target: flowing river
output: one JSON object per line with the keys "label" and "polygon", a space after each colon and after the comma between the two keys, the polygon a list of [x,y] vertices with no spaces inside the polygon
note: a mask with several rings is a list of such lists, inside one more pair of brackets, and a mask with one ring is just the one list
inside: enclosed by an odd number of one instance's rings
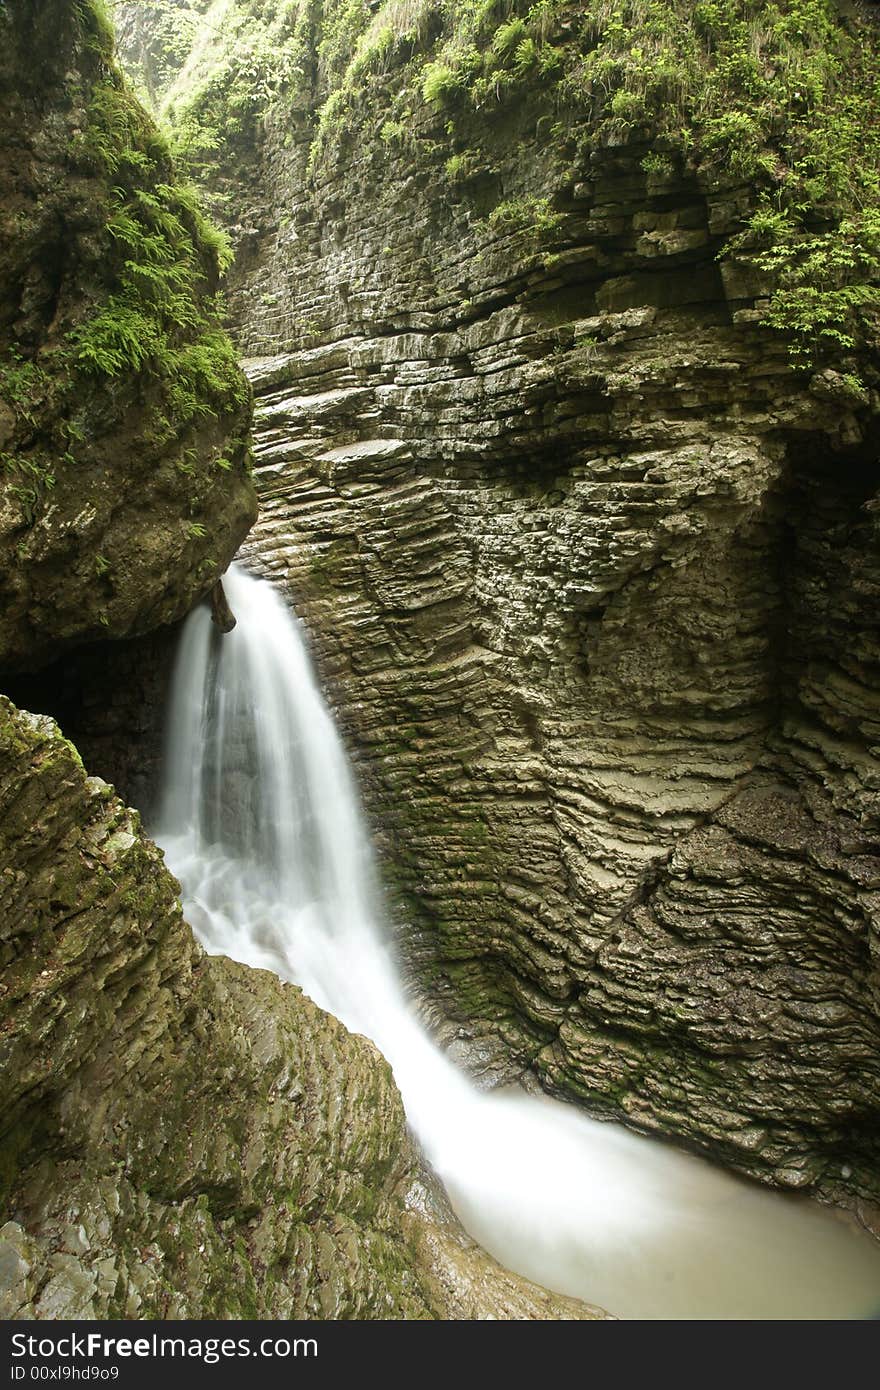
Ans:
{"label": "flowing river", "polygon": [[233,566],[224,583],[238,626],[221,638],[205,605],[190,614],[183,631],[172,688],[165,773],[156,836],[182,885],[185,913],[207,951],[225,954],[298,983],[316,1002],[377,1044],[393,1067],[411,1125],[467,1230],[501,1263],[545,1286],[601,1305],[617,1316],[647,1318],[822,1318],[875,1316],[880,1310],[880,1246],[845,1216],[801,1199],[772,1193],[658,1142],[591,1119],[571,1105],[517,1091],[482,1092],[435,1046],[407,1002],[383,917],[371,853],[343,749],[315,679],[298,624],[270,585]]}

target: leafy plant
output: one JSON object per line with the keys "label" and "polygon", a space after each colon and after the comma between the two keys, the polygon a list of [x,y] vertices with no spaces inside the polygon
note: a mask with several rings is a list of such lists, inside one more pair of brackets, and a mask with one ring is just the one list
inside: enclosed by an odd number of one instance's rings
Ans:
{"label": "leafy plant", "polygon": [[[758,265],[771,274],[776,284],[763,322],[789,336],[793,359],[804,367],[813,365],[823,347],[850,349],[857,347],[867,327],[873,337],[880,322],[880,210],[870,209],[842,220],[832,231],[810,235],[799,234],[785,221],[774,222],[769,233],[770,246],[755,256]],[[763,222],[765,237],[768,220],[765,215]]]}
{"label": "leafy plant", "polygon": [[56,478],[48,463],[37,457],[1,453],[0,458],[0,470],[13,480],[7,484],[3,491],[19,503],[25,524],[30,527],[35,523],[38,512],[46,493],[56,486]]}
{"label": "leafy plant", "polygon": [[548,199],[531,196],[525,196],[518,198],[505,200],[495,207],[488,218],[489,224],[494,230],[511,233],[525,233],[539,240],[553,236],[560,228],[562,221],[561,215],[554,212]]}
{"label": "leafy plant", "polygon": [[463,84],[460,76],[453,68],[442,62],[433,62],[428,64],[424,71],[421,88],[422,96],[426,102],[436,102],[448,100],[461,90]]}

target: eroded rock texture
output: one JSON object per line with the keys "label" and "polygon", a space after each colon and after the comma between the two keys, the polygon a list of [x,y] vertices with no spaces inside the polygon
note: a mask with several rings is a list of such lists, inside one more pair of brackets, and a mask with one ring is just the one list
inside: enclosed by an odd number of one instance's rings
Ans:
{"label": "eroded rock texture", "polygon": [[174,171],[166,143],[123,84],[99,0],[9,0],[0,11],[0,383],[0,670],[35,670],[75,643],[139,634],[183,615],[223,571],[255,515],[255,498],[247,470],[250,397],[213,307],[219,272],[216,238]]}
{"label": "eroded rock texture", "polygon": [[449,162],[447,112],[439,101],[416,100],[403,135],[386,119],[409,76],[393,65],[349,98],[356,117],[315,159],[314,109],[323,99],[320,72],[220,152],[214,191],[235,188],[232,305],[257,400],[260,519],[244,550],[250,565],[279,583],[304,617],[354,755],[414,973],[474,1066],[534,1068],[547,1085],[640,1128],[675,1136],[763,1179],[845,1200],[878,1196],[880,1073],[878,974],[877,554],[876,399],[848,368],[792,369],[786,343],[760,326],[767,286],[748,253],[719,255],[753,204],[753,188],[724,169],[656,167],[639,138],[556,149],[550,100],[528,88],[456,129],[456,150],[470,137],[474,150]]}
{"label": "eroded rock texture", "polygon": [[463,1234],[420,1165],[407,1134],[401,1100],[379,1052],[272,975],[204,954],[181,917],[176,883],[133,814],[100,779],[87,776],[75,751],[50,720],[21,712],[0,696],[0,1052],[2,1056],[2,1227],[0,1231],[0,1315],[6,1318],[583,1318],[597,1315],[578,1302],[551,1296],[499,1268]]}

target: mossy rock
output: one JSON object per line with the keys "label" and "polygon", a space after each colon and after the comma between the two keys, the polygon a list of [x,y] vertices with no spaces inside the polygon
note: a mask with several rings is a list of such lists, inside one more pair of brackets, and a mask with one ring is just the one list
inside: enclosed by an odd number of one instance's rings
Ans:
{"label": "mossy rock", "polygon": [[225,240],[204,220],[193,192],[180,183],[165,140],[131,93],[114,59],[112,32],[98,4],[53,0],[39,6],[11,0],[0,9],[0,81],[3,134],[0,281],[0,540],[8,557],[0,584],[0,669],[35,669],[72,643],[139,633],[182,616],[225,568],[257,513],[249,471],[250,394],[219,318],[218,288]]}
{"label": "mossy rock", "polygon": [[23,713],[0,695],[0,1268],[0,1316],[7,1318],[586,1318],[600,1315],[574,1300],[555,1297],[501,1269],[464,1234],[421,1165],[388,1064],[376,1050],[275,975],[203,953],[182,917],[177,885],[157,848],[106,784],[87,775],[75,750],[49,719]]}

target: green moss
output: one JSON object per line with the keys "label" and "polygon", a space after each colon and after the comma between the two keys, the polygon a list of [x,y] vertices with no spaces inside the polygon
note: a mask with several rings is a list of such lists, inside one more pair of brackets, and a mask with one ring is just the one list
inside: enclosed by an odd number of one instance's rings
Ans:
{"label": "green moss", "polygon": [[40,1139],[39,1122],[36,1116],[28,1116],[26,1120],[15,1124],[4,1132],[0,1146],[0,1202],[7,1211],[10,1194],[15,1190],[20,1174],[34,1150],[38,1147]]}
{"label": "green moss", "polygon": [[93,52],[102,55],[112,48],[114,41],[114,31],[112,21],[103,0],[75,0],[74,11],[77,20],[85,36],[87,44]]}
{"label": "green moss", "polygon": [[75,144],[73,156],[79,164],[113,179],[106,206],[106,269],[112,292],[88,319],[70,334],[72,370],[100,377],[145,373],[163,380],[169,414],[178,427],[217,411],[217,405],[244,405],[247,395],[230,342],[220,327],[216,293],[219,277],[231,257],[227,238],[202,216],[194,190],[176,181],[168,147],[114,68],[93,89],[86,128]]}
{"label": "green moss", "polygon": [[753,185],[755,219],[726,253],[755,258],[776,285],[764,323],[788,336],[795,360],[809,366],[826,348],[844,351],[873,333],[878,309],[876,216],[880,179],[880,126],[875,117],[880,82],[880,45],[875,27],[843,20],[833,0],[699,0],[599,0],[588,7],[571,0],[384,0],[314,0],[265,6],[257,0],[235,0],[212,34],[199,14],[189,16],[208,55],[197,83],[172,88],[166,108],[193,168],[254,131],[253,120],[292,103],[316,113],[310,169],[333,156],[340,141],[362,127],[364,104],[373,92],[382,110],[382,139],[404,144],[421,114],[445,123],[447,176],[457,183],[485,163],[492,120],[530,103],[553,123],[551,158],[579,170],[589,150],[626,141],[651,142],[643,163],[647,174],[662,176],[687,168]]}
{"label": "green moss", "polygon": [[93,84],[85,128],[74,137],[70,151],[73,164],[85,173],[105,175],[149,173],[159,164],[168,161],[170,156],[168,143],[127,85],[113,62],[111,44],[104,55],[103,77]]}
{"label": "green moss", "polygon": [[[62,288],[63,310],[42,341],[13,339],[0,358],[0,398],[9,420],[0,468],[6,479],[4,493],[19,502],[24,526],[33,525],[62,470],[76,469],[78,456],[92,448],[98,417],[103,423],[124,400],[150,403],[142,413],[145,445],[190,444],[204,418],[245,417],[250,392],[238,368],[235,351],[221,324],[220,275],[230,259],[229,241],[201,212],[196,192],[178,178],[167,140],[138,102],[114,61],[112,31],[103,6],[84,0],[73,9],[75,66],[68,76],[71,96],[85,111],[66,153],[71,177],[88,192],[88,231],[71,240],[68,281]],[[240,454],[241,438],[228,445],[227,453]]]}
{"label": "green moss", "polygon": [[316,550],[310,558],[308,577],[309,588],[318,595],[333,591],[341,581],[352,558],[350,547],[345,542],[331,542],[320,551]]}

